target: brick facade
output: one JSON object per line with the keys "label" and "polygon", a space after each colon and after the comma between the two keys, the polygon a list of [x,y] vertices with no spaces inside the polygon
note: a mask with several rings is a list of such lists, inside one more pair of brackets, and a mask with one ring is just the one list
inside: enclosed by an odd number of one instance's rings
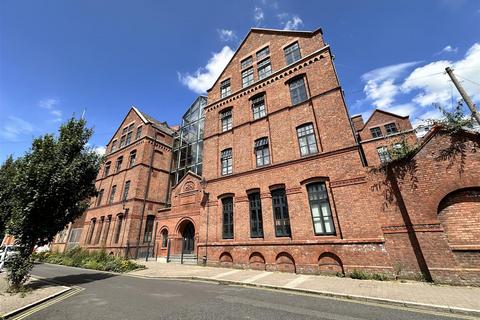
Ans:
{"label": "brick facade", "polygon": [[[113,139],[119,141],[122,129],[132,122],[144,125],[146,135],[117,151],[108,153],[107,160],[113,164],[120,155],[127,159],[132,149],[137,149],[137,165],[106,177],[100,172],[96,188],[106,190],[102,204],[97,206],[94,198],[85,218],[80,245],[92,249],[104,248],[113,254],[129,255],[126,248],[136,245],[140,234],[140,251],[152,246],[154,255],[161,257],[180,254],[187,238],[194,243],[193,253],[200,263],[206,255],[208,265],[306,273],[348,274],[358,269],[393,277],[426,278],[441,282],[480,284],[480,222],[479,217],[480,177],[474,167],[479,161],[479,153],[468,152],[456,158],[445,156],[451,145],[462,139],[467,151],[478,145],[478,135],[465,133],[456,138],[438,129],[432,130],[424,139],[411,161],[394,171],[371,173],[380,163],[377,148],[403,142],[413,145],[418,142],[408,118],[378,110],[364,123],[360,115],[350,118],[335,70],[330,47],[324,43],[321,30],[309,32],[252,29],[208,93],[203,144],[203,173],[201,177],[189,171],[169,192],[169,178],[173,131],[158,127],[158,122],[147,119],[136,109],[132,109],[107,147],[110,152]],[[93,218],[97,221],[95,234],[106,235],[105,241],[92,244],[88,239]],[[143,243],[147,216],[155,216],[151,242]],[[112,240],[119,212],[124,219],[118,244]],[[119,201],[126,180],[131,180],[129,196],[126,202]],[[263,96],[263,115],[256,116],[252,104]],[[264,66],[269,57],[272,72],[260,78],[259,67]],[[119,187],[114,203],[106,204],[111,188],[115,184]],[[110,232],[100,229],[98,222],[110,216]],[[248,75],[253,67],[253,79],[242,80],[242,72]],[[396,132],[386,132],[386,126],[394,122]],[[371,130],[377,126],[381,134],[373,138]],[[293,49],[288,66],[286,57]],[[225,83],[230,83],[229,90],[225,90]]]}
{"label": "brick facade", "polygon": [[[392,149],[395,144],[405,143],[412,146],[417,143],[417,138],[408,116],[401,116],[378,109],[376,109],[364,125],[362,116],[358,115],[351,118],[354,127],[356,131],[358,141],[366,158],[366,164],[370,166],[376,166],[381,164],[378,149],[384,147],[382,148]],[[394,125],[397,131],[396,133],[390,133],[386,131],[386,125],[390,125]],[[372,135],[372,129],[380,130],[381,135],[377,137]]]}

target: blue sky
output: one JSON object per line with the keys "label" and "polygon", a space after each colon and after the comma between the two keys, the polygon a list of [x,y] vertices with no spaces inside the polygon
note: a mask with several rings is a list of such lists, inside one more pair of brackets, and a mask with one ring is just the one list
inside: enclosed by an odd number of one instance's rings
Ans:
{"label": "blue sky", "polygon": [[104,146],[132,104],[147,113],[170,124],[178,124],[182,115],[198,94],[210,86],[251,27],[310,30],[322,27],[327,43],[331,45],[340,79],[351,114],[361,113],[366,116],[376,107],[395,112],[411,114],[414,122],[419,124],[419,119],[439,116],[430,104],[437,101],[449,107],[458,96],[443,72],[445,65],[452,65],[475,101],[480,102],[480,2],[463,0],[415,1],[288,1],[274,0],[228,1],[120,1],[116,0],[44,1],[2,0],[0,4],[0,162],[9,154],[19,156],[29,147],[32,137],[56,130],[61,122],[74,114],[78,116],[85,112],[85,117],[96,132],[91,142],[93,146]]}

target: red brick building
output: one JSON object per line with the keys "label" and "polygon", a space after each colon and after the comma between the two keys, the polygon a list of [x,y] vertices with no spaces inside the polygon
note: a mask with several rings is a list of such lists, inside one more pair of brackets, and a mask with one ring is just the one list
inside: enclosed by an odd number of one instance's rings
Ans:
{"label": "red brick building", "polygon": [[[350,273],[355,270],[414,278],[423,277],[441,282],[480,283],[480,177],[473,167],[479,163],[479,153],[469,151],[479,145],[477,133],[451,135],[437,129],[430,132],[410,159],[375,174],[370,171],[381,162],[379,147],[393,147],[399,143],[413,144],[417,141],[408,118],[376,110],[365,124],[359,116],[350,118],[334,66],[330,47],[325,43],[321,29],[312,32],[251,29],[209,92],[201,111],[190,107],[178,132],[132,108],[107,147],[107,163],[97,179],[97,189],[103,191],[86,213],[80,244],[88,249],[101,249],[132,257],[150,254],[175,260],[183,254],[191,262],[206,260],[209,265],[309,273]],[[137,157],[133,166],[128,160],[135,149]],[[143,128],[139,137],[133,137],[138,127]],[[185,123],[185,118],[192,115],[194,109],[196,116]],[[114,169],[123,156],[119,170]],[[466,148],[457,148],[459,140]],[[190,131],[197,123],[203,126]],[[458,150],[464,150],[465,154],[457,155]]]}
{"label": "red brick building", "polygon": [[[83,247],[89,249],[104,249],[110,253],[124,255],[131,257],[146,255],[155,236],[155,223],[156,213],[159,208],[165,208],[169,200],[169,186],[170,166],[174,131],[165,123],[160,122],[143,113],[136,108],[132,107],[107,145],[105,164],[98,174],[96,185],[99,192],[98,197],[94,198],[89,209],[84,216],[67,229],[67,235],[63,237],[64,241],[73,243],[71,231],[76,230],[75,226],[83,223],[81,235],[77,241]],[[55,247],[62,249],[58,242]]]}
{"label": "red brick building", "polygon": [[356,132],[357,140],[361,147],[366,159],[366,164],[370,166],[377,166],[384,162],[390,161],[391,157],[389,151],[396,148],[402,148],[404,144],[413,145],[417,143],[417,138],[408,116],[402,116],[378,109],[376,109],[364,124],[362,115],[356,115],[351,118],[354,128]]}

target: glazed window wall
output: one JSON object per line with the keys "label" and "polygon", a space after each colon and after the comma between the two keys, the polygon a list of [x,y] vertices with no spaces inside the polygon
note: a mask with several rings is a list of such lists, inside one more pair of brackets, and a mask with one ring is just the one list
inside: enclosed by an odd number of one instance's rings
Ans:
{"label": "glazed window wall", "polygon": [[172,167],[171,180],[172,185],[176,185],[189,170],[199,175],[202,175],[203,142],[204,132],[204,108],[207,104],[207,100],[206,97],[199,97],[185,114],[182,119],[182,124],[174,140],[174,147]]}

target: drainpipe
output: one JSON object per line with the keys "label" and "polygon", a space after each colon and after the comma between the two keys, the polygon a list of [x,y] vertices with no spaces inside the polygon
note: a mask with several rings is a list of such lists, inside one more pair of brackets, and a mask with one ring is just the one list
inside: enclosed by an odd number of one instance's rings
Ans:
{"label": "drainpipe", "polygon": [[140,224],[138,231],[136,243],[135,259],[139,258],[138,257],[139,246],[140,242],[141,232],[143,225],[143,221],[146,207],[146,203],[149,189],[150,185],[151,177],[153,169],[153,163],[156,145],[157,143],[157,133],[155,130],[155,135],[154,144],[151,155],[149,167],[149,171],[147,181],[146,187],[145,189],[143,202],[141,215]]}
{"label": "drainpipe", "polygon": [[207,212],[206,229],[205,251],[205,255],[203,258],[203,265],[206,266],[208,259],[208,241],[209,221],[209,199],[210,193],[205,191],[207,184],[207,182],[204,177],[200,183],[202,187],[203,194],[206,198],[205,200],[205,204],[207,208]]}

